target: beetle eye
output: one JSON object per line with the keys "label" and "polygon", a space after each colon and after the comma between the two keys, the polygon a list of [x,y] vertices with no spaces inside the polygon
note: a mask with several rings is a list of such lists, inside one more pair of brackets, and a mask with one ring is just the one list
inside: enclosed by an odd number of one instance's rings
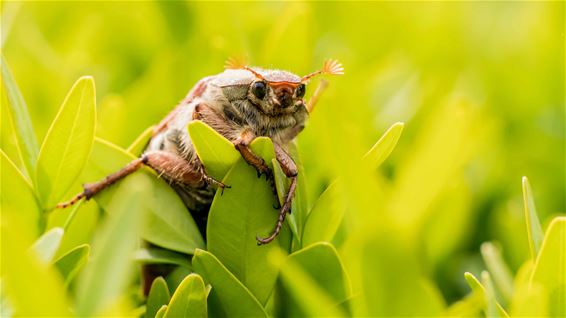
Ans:
{"label": "beetle eye", "polygon": [[300,84],[296,89],[296,95],[298,98],[302,98],[305,94],[305,88],[306,90],[305,84]]}
{"label": "beetle eye", "polygon": [[258,99],[262,99],[265,97],[267,90],[266,83],[262,81],[259,81],[252,84],[252,92]]}

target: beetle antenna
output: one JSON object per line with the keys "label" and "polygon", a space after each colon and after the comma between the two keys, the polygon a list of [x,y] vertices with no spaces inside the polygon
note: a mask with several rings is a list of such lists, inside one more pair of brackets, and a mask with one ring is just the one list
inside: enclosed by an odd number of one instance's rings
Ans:
{"label": "beetle antenna", "polygon": [[321,74],[336,75],[343,75],[344,73],[344,69],[342,65],[338,60],[334,59],[329,59],[324,62],[323,67],[322,69],[316,71],[304,76],[301,80],[303,82],[307,82],[313,77]]}
{"label": "beetle antenna", "polygon": [[263,76],[248,66],[247,67],[247,62],[245,58],[230,57],[226,60],[225,65],[224,64],[225,69],[232,69],[234,70],[243,69],[248,71],[258,78],[262,80],[265,80]]}

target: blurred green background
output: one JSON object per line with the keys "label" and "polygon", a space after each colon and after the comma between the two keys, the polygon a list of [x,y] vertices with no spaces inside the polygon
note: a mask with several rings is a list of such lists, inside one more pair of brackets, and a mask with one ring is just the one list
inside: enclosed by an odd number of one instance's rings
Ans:
{"label": "blurred green background", "polygon": [[[506,260],[514,271],[528,256],[520,182],[522,176],[529,176],[544,228],[551,216],[565,212],[564,2],[364,2],[254,3],[140,2],[2,2],[2,51],[26,100],[38,139],[42,141],[67,91],[80,75],[93,75],[96,83],[98,121],[97,135],[126,148],[145,128],[160,121],[200,78],[222,71],[224,60],[230,56],[247,56],[252,65],[289,70],[302,75],[318,68],[327,57],[341,60],[347,75],[331,79],[331,85],[313,113],[306,130],[299,136],[299,147],[304,165],[310,205],[335,177],[344,178],[343,202],[349,209],[347,221],[349,229],[369,225],[361,220],[374,219],[377,230],[384,214],[391,217],[391,234],[415,250],[419,260],[414,264],[437,284],[448,304],[468,293],[462,272],[479,272],[484,266],[479,255],[480,243],[490,240],[500,242]],[[391,124],[400,120],[406,124],[398,147],[371,180],[355,163]],[[12,158],[18,158],[3,115],[1,148]]]}

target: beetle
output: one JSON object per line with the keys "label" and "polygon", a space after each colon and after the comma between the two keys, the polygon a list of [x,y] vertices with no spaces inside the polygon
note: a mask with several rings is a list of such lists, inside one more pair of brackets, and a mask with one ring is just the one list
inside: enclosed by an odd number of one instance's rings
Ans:
{"label": "beetle", "polygon": [[266,69],[246,66],[235,59],[228,59],[224,72],[201,79],[176,108],[167,115],[154,129],[153,134],[144,153],[120,170],[97,182],[83,185],[84,190],[69,201],[57,204],[58,208],[66,208],[84,198],[88,200],[104,189],[144,166],[152,168],[173,185],[191,211],[205,211],[204,222],[206,222],[206,209],[212,201],[215,187],[223,189],[230,187],[208,175],[204,166],[197,155],[186,128],[191,120],[201,120],[233,143],[245,161],[256,169],[259,176],[264,175],[277,199],[273,172],[265,162],[248,147],[256,137],[262,136],[270,138],[273,142],[275,155],[286,177],[290,179],[290,184],[282,205],[278,207],[279,215],[275,226],[270,236],[264,238],[256,236],[258,245],[269,243],[279,234],[286,215],[290,210],[296,187],[298,171],[296,165],[287,151],[288,144],[303,130],[308,117],[327,82],[323,81],[307,103],[304,99],[306,86],[312,77],[322,74],[340,75],[344,73],[342,65],[336,60],[327,60],[321,69],[302,77],[287,71]]}

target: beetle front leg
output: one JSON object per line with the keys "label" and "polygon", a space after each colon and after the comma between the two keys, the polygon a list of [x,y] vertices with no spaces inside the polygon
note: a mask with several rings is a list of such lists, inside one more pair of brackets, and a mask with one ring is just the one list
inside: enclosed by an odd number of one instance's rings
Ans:
{"label": "beetle front leg", "polygon": [[234,142],[234,146],[240,153],[244,160],[255,168],[257,172],[259,177],[264,173],[271,188],[276,201],[277,206],[276,204],[273,208],[280,209],[278,196],[273,172],[265,162],[263,158],[254,153],[248,145],[254,140],[255,136],[251,131],[246,129],[240,135]]}
{"label": "beetle front leg", "polygon": [[287,213],[290,212],[293,198],[295,194],[298,172],[297,166],[291,157],[282,147],[275,143],[274,144],[274,148],[277,161],[279,162],[284,173],[290,180],[290,185],[285,197],[284,202],[279,212],[279,216],[275,227],[271,235],[265,238],[256,237],[258,245],[266,244],[274,240],[279,233],[282,227]]}

